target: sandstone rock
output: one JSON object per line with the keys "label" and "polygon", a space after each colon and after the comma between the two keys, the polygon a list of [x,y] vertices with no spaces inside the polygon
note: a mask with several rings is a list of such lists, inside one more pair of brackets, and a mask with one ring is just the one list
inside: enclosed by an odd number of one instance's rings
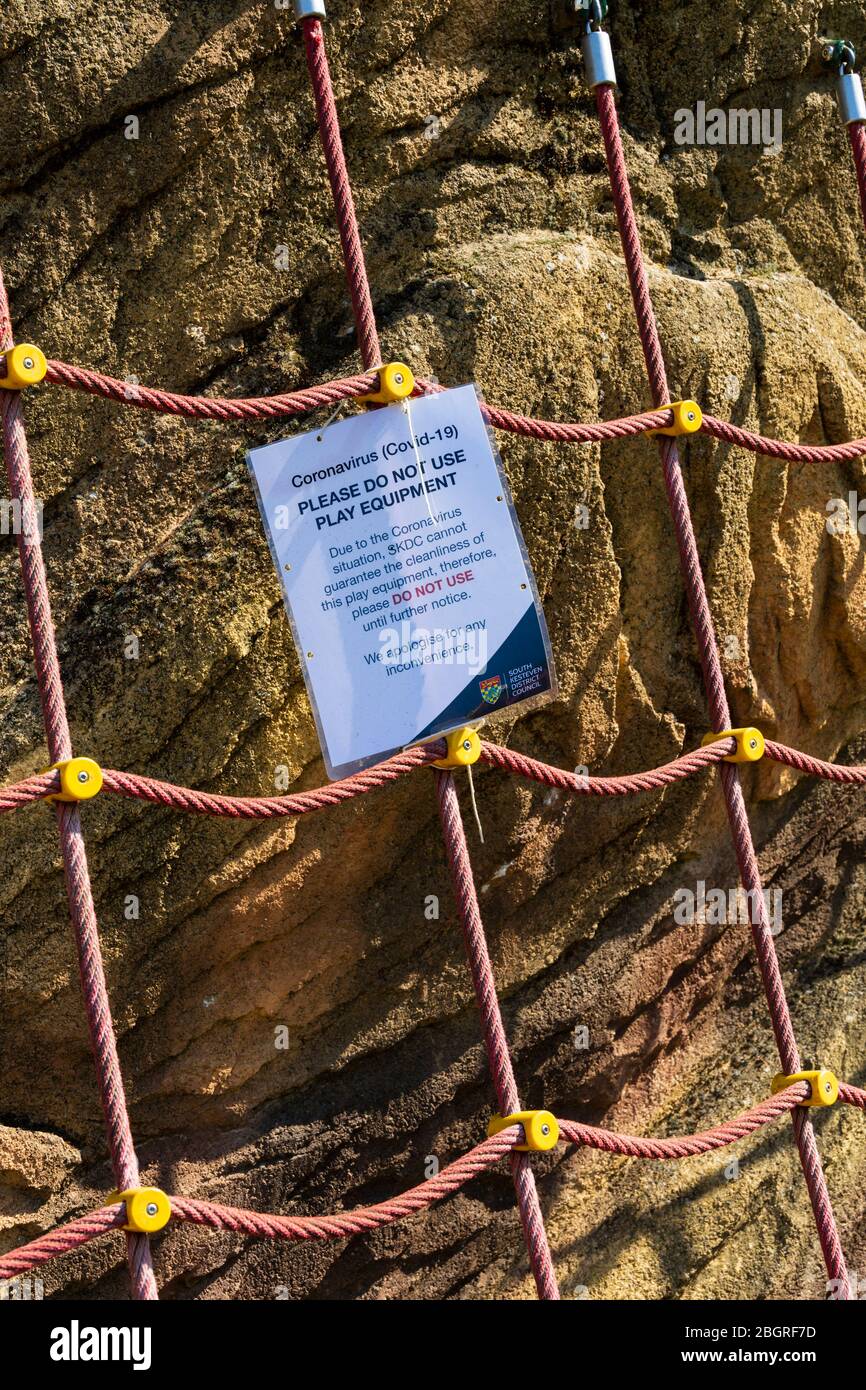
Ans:
{"label": "sandstone rock", "polygon": [[[444,1163],[477,1141],[493,1105],[471,991],[449,895],[430,776],[422,772],[371,797],[293,823],[220,822],[104,797],[85,810],[89,854],[134,1133],[145,1176],[167,1189],[272,1211],[317,1212],[378,1200],[421,1181],[430,1155]],[[301,45],[288,12],[230,3],[184,10],[134,1],[45,17],[16,9],[0,37],[10,121],[3,124],[2,256],[18,332],[63,359],[187,392],[265,394],[349,373],[358,363]],[[650,404],[592,103],[583,84],[576,35],[528,0],[404,11],[333,0],[328,42],[385,352],[448,384],[476,380],[489,401],[554,419],[623,416]],[[810,442],[866,435],[866,280],[854,175],[828,80],[814,60],[822,11],[810,0],[792,13],[700,2],[612,14],[626,150],[673,391],[763,433]],[[244,450],[288,428],[189,424],[44,387],[25,403],[74,743],[103,763],[215,791],[267,793],[280,766],[299,790],[325,778],[308,705],[244,463]],[[746,927],[677,926],[671,909],[677,887],[737,881],[717,778],[706,775],[655,795],[589,805],[486,771],[476,779],[486,844],[470,843],[523,1099],[567,1116],[641,1133],[691,1132],[763,1098],[777,1064]],[[645,439],[568,450],[503,436],[499,439],[548,616],[562,687],[556,704],[494,724],[493,736],[555,764],[617,773],[656,765],[699,742],[708,720],[654,445]],[[821,756],[866,760],[862,538],[827,534],[826,501],[863,487],[862,466],[787,465],[698,439],[685,449],[685,470],[735,718]],[[789,1125],[778,1125],[723,1153],[664,1167],[561,1151],[539,1162],[541,1192],[566,1297],[823,1297],[824,1275]],[[0,1250],[93,1205],[111,1187],[51,815],[36,805],[1,822],[2,999]],[[503,1169],[421,1217],[355,1242],[292,1248],[173,1226],[157,1243],[157,1271],[166,1298],[483,1298],[532,1296],[509,1179]],[[780,956],[804,1053],[864,1084],[863,792],[800,781],[768,765],[745,776],[766,883],[785,894]],[[2,782],[46,763],[14,547],[2,541]],[[847,1109],[817,1121],[829,1182],[852,1268],[865,1270],[863,1117]],[[674,112],[697,102],[783,109],[782,150],[674,146]],[[120,1243],[108,1238],[45,1268],[46,1291],[124,1297]],[[866,38],[860,8],[842,7],[838,22],[856,43]],[[424,917],[429,894],[440,896],[440,920]]]}

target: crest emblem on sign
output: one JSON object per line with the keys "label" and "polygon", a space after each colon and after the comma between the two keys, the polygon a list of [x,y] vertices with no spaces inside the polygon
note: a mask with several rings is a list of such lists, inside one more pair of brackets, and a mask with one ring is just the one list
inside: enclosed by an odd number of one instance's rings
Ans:
{"label": "crest emblem on sign", "polygon": [[496,676],[480,681],[479,686],[482,699],[488,704],[493,705],[498,701],[503,692],[503,683],[500,676]]}

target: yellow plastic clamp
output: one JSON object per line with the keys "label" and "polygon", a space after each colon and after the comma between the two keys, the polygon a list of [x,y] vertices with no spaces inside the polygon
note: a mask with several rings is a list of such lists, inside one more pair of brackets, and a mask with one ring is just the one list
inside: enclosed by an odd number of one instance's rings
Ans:
{"label": "yellow plastic clamp", "polygon": [[60,771],[60,791],[45,798],[48,801],[75,802],[89,799],[97,795],[103,786],[103,772],[95,761],[86,757],[76,757],[56,763],[44,771]]}
{"label": "yellow plastic clamp", "polygon": [[123,1227],[124,1230],[142,1233],[152,1233],[164,1228],[171,1216],[171,1207],[169,1198],[164,1192],[154,1187],[142,1187],[111,1192],[104,1205],[108,1206],[120,1202],[125,1202],[126,1206],[127,1220]]}
{"label": "yellow plastic clamp", "polygon": [[32,344],[24,343],[8,348],[5,354],[5,375],[0,376],[0,387],[11,389],[20,390],[39,382],[45,377],[47,370],[47,361],[41,349]]}
{"label": "yellow plastic clamp", "polygon": [[377,369],[379,378],[378,390],[359,397],[359,402],[389,404],[403,399],[411,395],[415,386],[414,375],[407,365],[399,362],[392,362]]}
{"label": "yellow plastic clamp", "polygon": [[773,1077],[771,1085],[772,1094],[776,1094],[798,1082],[805,1081],[810,1085],[811,1093],[807,1099],[800,1101],[799,1105],[807,1107],[816,1107],[831,1106],[837,1101],[839,1093],[839,1083],[834,1073],[828,1069],[804,1071],[789,1075],[779,1073]]}
{"label": "yellow plastic clamp", "polygon": [[736,763],[753,762],[762,759],[765,749],[765,741],[762,732],[753,726],[708,733],[702,739],[702,747],[733,736],[738,744],[735,752],[727,755],[721,760]]}
{"label": "yellow plastic clamp", "polygon": [[552,1113],[545,1110],[529,1110],[514,1113],[505,1117],[497,1115],[492,1117],[488,1124],[488,1138],[512,1125],[519,1124],[523,1126],[526,1142],[514,1146],[516,1150],[521,1152],[550,1150],[555,1147],[559,1139],[559,1125]]}
{"label": "yellow plastic clamp", "polygon": [[646,431],[651,438],[657,435],[676,436],[692,433],[698,431],[702,424],[703,418],[701,408],[694,400],[684,400],[667,403],[657,409],[672,409],[674,416],[673,425]]}
{"label": "yellow plastic clamp", "polygon": [[471,765],[478,760],[481,750],[481,741],[477,732],[470,728],[464,728],[446,735],[447,755],[444,759],[436,760],[432,766],[444,769]]}

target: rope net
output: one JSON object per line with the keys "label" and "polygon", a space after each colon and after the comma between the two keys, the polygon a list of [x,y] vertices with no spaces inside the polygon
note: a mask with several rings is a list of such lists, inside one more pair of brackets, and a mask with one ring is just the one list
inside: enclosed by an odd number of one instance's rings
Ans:
{"label": "rope net", "polygon": [[[288,418],[347,401],[376,388],[381,352],[320,20],[303,20],[304,41],[321,141],[333,197],[364,373],[291,393],[242,399],[187,396],[127,382],[52,359],[48,361],[46,381],[130,406],[198,420],[237,422]],[[422,1212],[507,1157],[511,1169],[526,1248],[540,1299],[560,1297],[524,1126],[514,1122],[488,1138],[419,1186],[381,1203],[331,1215],[291,1216],[260,1213],[178,1195],[169,1197],[173,1219],[259,1238],[295,1241],[349,1238]],[[738,770],[730,760],[737,744],[733,735],[684,754],[662,767],[621,776],[580,776],[491,743],[481,743],[482,762],[574,795],[619,796],[655,792],[716,767],[719,772],[741,879],[752,903],[752,936],[783,1072],[789,1078],[802,1068],[774,943]],[[673,424],[664,360],[632,201],[612,87],[600,84],[594,93],[617,219],[654,409],[622,419],[593,424],[544,421],[484,404],[481,409],[494,427],[539,440],[566,443],[605,442]],[[110,1009],[78,804],[54,802],[84,1003],[117,1193],[139,1188],[140,1181]],[[807,1107],[811,1084],[797,1080],[743,1114],[699,1134],[661,1139],[625,1135],[563,1119],[558,1121],[560,1141],[638,1160],[674,1160],[711,1152],[790,1114],[828,1277],[845,1299],[850,1291],[844,1255]],[[4,451],[12,500],[21,506],[18,549],[44,727],[52,764],[73,757],[19,391],[0,387]],[[282,796],[229,796],[204,792],[113,769],[102,770],[104,790],[181,812],[255,819],[304,815],[371,792],[443,757],[446,744],[441,739],[399,754],[361,773],[313,790]],[[446,856],[500,1116],[520,1112],[520,1099],[479,907],[453,772],[433,769]],[[658,436],[660,459],[714,730],[727,730],[731,721],[715,635],[675,439]],[[112,1231],[124,1230],[133,1299],[152,1300],[158,1297],[148,1234],[129,1228],[128,1207],[113,1194],[107,1203],[0,1257],[0,1279],[10,1279]],[[719,441],[785,460],[815,463],[855,459],[866,453],[866,439],[818,447],[787,444],[703,415],[701,430]],[[866,767],[838,766],[767,739],[764,755],[798,772],[847,784],[866,784]],[[61,774],[54,769],[0,789],[0,812],[15,811],[58,794]],[[866,135],[861,125],[848,125],[861,203],[866,221]],[[14,346],[7,294],[0,274],[0,355]],[[837,1097],[851,1107],[866,1109],[866,1091],[842,1082]],[[444,389],[419,379],[416,394]]]}

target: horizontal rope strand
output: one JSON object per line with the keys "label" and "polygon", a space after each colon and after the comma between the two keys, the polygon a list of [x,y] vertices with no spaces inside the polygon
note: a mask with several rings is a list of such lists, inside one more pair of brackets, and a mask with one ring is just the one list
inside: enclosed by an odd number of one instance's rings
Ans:
{"label": "horizontal rope strand", "polygon": [[[439,740],[407,750],[358,774],[303,792],[277,796],[239,796],[199,791],[159,779],[112,769],[103,769],[104,789],[116,794],[191,813],[259,819],[283,816],[298,816],[366,794],[444,756],[445,742]],[[503,746],[482,741],[480,759],[488,765],[576,795],[621,796],[659,790],[722,762],[735,747],[735,740],[730,738],[696,749],[652,770],[614,776],[583,775],[553,766]],[[843,784],[866,785],[866,766],[831,763],[767,739],[764,749],[767,757],[803,773]],[[0,815],[50,797],[59,790],[60,778],[56,771],[37,774],[0,789]]]}
{"label": "horizontal rope strand", "polygon": [[[345,1212],[318,1216],[291,1216],[268,1214],[187,1197],[170,1196],[172,1215],[178,1220],[258,1237],[294,1240],[343,1239],[391,1224],[434,1205],[501,1161],[523,1137],[521,1126],[514,1125],[490,1137],[419,1186],[383,1202]],[[809,1091],[807,1083],[798,1083],[727,1122],[697,1134],[658,1139],[622,1134],[573,1121],[559,1119],[561,1140],[618,1156],[647,1160],[678,1160],[693,1157],[733,1144],[796,1108]],[[0,1279],[10,1279],[123,1225],[125,1208],[112,1204],[77,1218],[0,1257]],[[840,1082],[839,1100],[860,1109],[866,1109],[866,1091]]]}

